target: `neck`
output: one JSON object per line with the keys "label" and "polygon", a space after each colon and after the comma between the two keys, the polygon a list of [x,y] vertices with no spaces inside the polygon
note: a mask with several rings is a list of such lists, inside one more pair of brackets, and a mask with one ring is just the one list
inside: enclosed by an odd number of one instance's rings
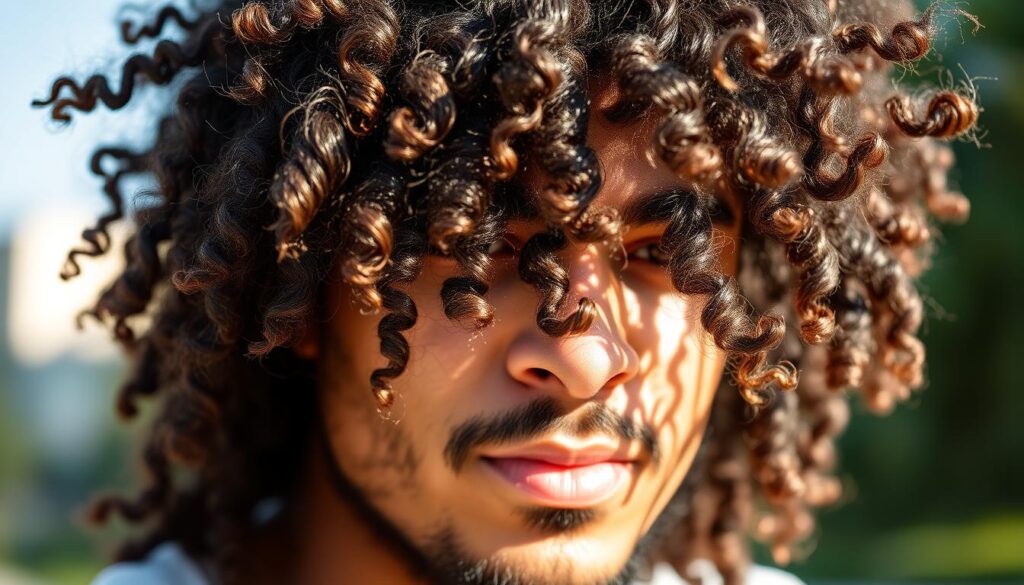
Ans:
{"label": "neck", "polygon": [[303,585],[343,585],[351,583],[386,583],[398,585],[423,585],[430,582],[424,576],[425,570],[417,561],[417,555],[401,537],[369,508],[361,496],[340,474],[322,438],[312,438],[306,451],[300,481],[282,514],[258,539],[252,548],[252,556],[258,561],[249,566],[259,573],[244,582],[257,583],[293,583]]}

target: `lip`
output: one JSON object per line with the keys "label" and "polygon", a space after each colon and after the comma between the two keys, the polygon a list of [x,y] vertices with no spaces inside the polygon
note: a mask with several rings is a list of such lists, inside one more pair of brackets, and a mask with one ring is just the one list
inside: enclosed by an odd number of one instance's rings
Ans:
{"label": "lip", "polygon": [[574,446],[556,442],[545,442],[516,447],[497,447],[488,449],[482,453],[482,457],[492,459],[513,458],[531,459],[565,467],[580,466],[606,462],[627,463],[633,463],[638,458],[633,453],[625,448],[601,443]]}
{"label": "lip", "polygon": [[521,447],[490,450],[481,456],[483,463],[507,485],[536,505],[563,508],[583,508],[596,506],[615,497],[627,483],[633,471],[635,460],[629,454],[605,445],[592,445],[573,448],[554,443],[545,443]]}

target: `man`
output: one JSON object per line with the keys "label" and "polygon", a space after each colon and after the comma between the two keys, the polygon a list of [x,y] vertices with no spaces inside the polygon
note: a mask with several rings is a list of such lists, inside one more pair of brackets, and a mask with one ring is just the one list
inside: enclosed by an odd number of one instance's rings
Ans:
{"label": "man", "polygon": [[[970,96],[947,89],[917,101],[891,90],[889,63],[911,64],[929,52],[933,11],[916,18],[899,7],[817,2],[587,4],[580,2],[391,3],[296,0],[225,5],[191,20],[167,7],[150,26],[123,28],[126,42],[158,36],[170,19],[187,30],[186,39],[128,59],[118,90],[99,75],[82,84],[61,77],[46,100],[57,120],[102,103],[116,109],[130,101],[137,82],[183,79],[173,111],[162,117],[150,152],[100,149],[93,160],[116,210],[82,235],[90,246],[71,252],[64,276],[76,274],[78,257],[107,251],[106,226],[122,214],[118,180],[127,173],[153,173],[159,184],[159,204],[136,211],[137,228],[126,248],[127,267],[93,309],[133,354],[135,369],[119,396],[119,413],[133,417],[139,397],[152,396],[161,404],[143,453],[150,480],[136,499],[108,496],[93,503],[93,517],[156,521],[139,540],[127,543],[96,583],[678,583],[682,578],[764,583],[792,579],[749,565],[745,538],[754,518],[779,563],[813,528],[808,509],[837,499],[831,444],[846,422],[844,389],[856,389],[879,411],[922,383],[921,302],[913,285],[929,238],[926,210],[943,218],[966,214],[965,200],[944,187],[949,152],[932,140],[966,134],[978,115]],[[138,335],[129,320],[145,313],[153,319]]]}

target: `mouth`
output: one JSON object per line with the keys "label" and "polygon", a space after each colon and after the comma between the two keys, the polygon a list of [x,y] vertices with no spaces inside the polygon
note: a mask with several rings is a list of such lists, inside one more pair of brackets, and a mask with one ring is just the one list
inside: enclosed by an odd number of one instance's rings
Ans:
{"label": "mouth", "polygon": [[482,456],[482,461],[502,480],[535,505],[563,508],[585,508],[595,506],[611,499],[626,486],[635,466],[632,459],[607,450],[573,450],[547,446],[500,453],[490,453]]}

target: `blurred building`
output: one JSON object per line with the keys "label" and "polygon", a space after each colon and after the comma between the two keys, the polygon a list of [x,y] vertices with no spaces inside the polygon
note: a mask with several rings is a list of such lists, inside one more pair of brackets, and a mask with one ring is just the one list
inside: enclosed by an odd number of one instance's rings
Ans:
{"label": "blurred building", "polygon": [[[82,228],[96,220],[86,208],[65,205],[37,207],[19,219],[0,249],[0,315],[4,333],[0,346],[0,550],[18,557],[45,556],[53,545],[82,537],[81,531],[73,525],[73,512],[81,503],[84,495],[96,487],[101,473],[110,468],[111,426],[113,397],[122,362],[109,332],[93,320],[85,320],[83,331],[75,328],[76,313],[87,307],[122,264],[118,248],[104,258],[82,260],[82,275],[65,283],[58,272]],[[122,229],[114,231],[115,243],[121,240]]]}

